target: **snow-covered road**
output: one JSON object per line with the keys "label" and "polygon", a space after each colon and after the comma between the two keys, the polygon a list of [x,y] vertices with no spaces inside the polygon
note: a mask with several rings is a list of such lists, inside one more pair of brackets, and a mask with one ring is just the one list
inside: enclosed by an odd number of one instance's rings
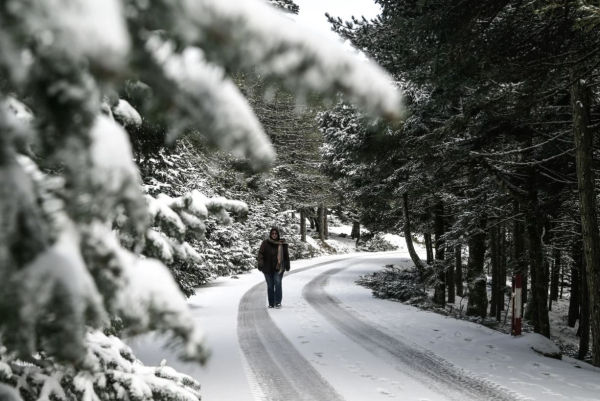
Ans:
{"label": "snow-covered road", "polygon": [[144,363],[157,365],[163,357],[175,368],[194,377],[202,383],[203,401],[240,400],[357,400],[386,399],[417,400],[600,400],[600,371],[570,359],[560,361],[542,357],[531,350],[530,343],[539,341],[533,334],[516,339],[475,324],[448,318],[398,303],[373,298],[370,291],[353,283],[359,276],[380,269],[386,264],[409,265],[410,261],[405,253],[383,253],[324,257],[292,263],[292,272],[284,277],[284,309],[266,309],[266,292],[261,274],[256,271],[236,279],[222,278],[199,290],[189,301],[213,351],[213,357],[206,368],[180,363],[175,358],[176,350],[162,348],[163,340],[150,337],[141,338],[131,343],[135,353]]}

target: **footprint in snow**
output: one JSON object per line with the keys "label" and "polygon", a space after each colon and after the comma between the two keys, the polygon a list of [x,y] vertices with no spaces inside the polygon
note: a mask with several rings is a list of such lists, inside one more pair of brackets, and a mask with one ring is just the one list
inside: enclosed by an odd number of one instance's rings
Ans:
{"label": "footprint in snow", "polygon": [[311,341],[302,341],[301,344],[306,344],[310,342]]}
{"label": "footprint in snow", "polygon": [[323,352],[315,352],[314,354],[319,357],[322,358],[323,356]]}
{"label": "footprint in snow", "polygon": [[376,391],[381,394],[390,397],[396,397],[395,394],[394,394],[390,392],[385,389],[381,388],[377,388]]}

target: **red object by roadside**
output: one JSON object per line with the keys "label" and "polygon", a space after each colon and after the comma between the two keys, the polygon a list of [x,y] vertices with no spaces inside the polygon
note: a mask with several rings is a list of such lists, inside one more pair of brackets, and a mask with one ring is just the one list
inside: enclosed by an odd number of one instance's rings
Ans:
{"label": "red object by roadside", "polygon": [[522,289],[522,281],[523,275],[519,273],[515,275],[513,282],[512,310],[512,317],[511,334],[514,336],[518,336],[522,334],[522,318],[523,312]]}

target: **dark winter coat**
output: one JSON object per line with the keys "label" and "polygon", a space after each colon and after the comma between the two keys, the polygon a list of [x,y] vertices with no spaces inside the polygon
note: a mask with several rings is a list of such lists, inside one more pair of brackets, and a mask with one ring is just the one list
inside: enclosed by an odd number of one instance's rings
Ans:
{"label": "dark winter coat", "polygon": [[[272,274],[277,272],[277,261],[278,245],[270,242],[268,238],[261,243],[258,255],[258,269],[264,273]],[[282,245],[283,249],[283,259],[282,264],[286,271],[290,271],[290,260],[288,248],[288,244],[284,242]],[[280,237],[279,240],[283,240]]]}

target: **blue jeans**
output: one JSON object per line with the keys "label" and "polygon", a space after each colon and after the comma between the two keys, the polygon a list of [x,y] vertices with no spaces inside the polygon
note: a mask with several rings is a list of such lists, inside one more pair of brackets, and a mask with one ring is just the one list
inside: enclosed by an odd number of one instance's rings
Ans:
{"label": "blue jeans", "polygon": [[271,274],[267,273],[264,273],[267,284],[267,289],[268,301],[269,305],[281,304],[282,298],[282,280],[284,273],[278,273],[276,272]]}

